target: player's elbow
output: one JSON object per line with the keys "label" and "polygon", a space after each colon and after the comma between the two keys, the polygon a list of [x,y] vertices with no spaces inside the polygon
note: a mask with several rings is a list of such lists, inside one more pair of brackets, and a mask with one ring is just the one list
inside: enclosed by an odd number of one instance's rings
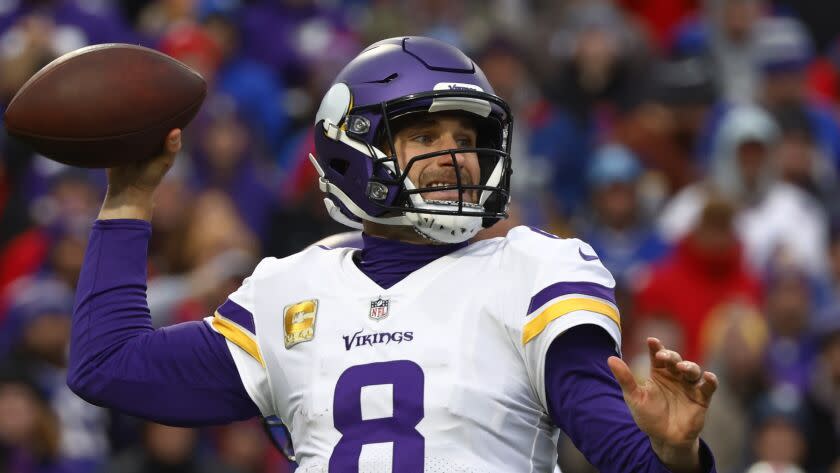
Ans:
{"label": "player's elbow", "polygon": [[117,384],[113,378],[105,375],[98,375],[94,373],[87,373],[82,370],[69,370],[67,377],[67,384],[71,391],[79,397],[89,403],[97,406],[109,408],[117,407],[120,401],[119,397],[121,392]]}
{"label": "player's elbow", "polygon": [[66,382],[71,391],[83,399],[87,400],[93,397],[94,390],[94,384],[92,381],[92,377],[86,374],[82,368],[78,364],[70,363],[68,369]]}
{"label": "player's elbow", "polygon": [[83,399],[86,398],[87,388],[83,378],[74,374],[68,373],[67,380],[67,384],[71,391]]}
{"label": "player's elbow", "polygon": [[69,388],[80,397],[87,400],[88,394],[93,390],[92,374],[93,368],[92,358],[89,353],[90,349],[73,337],[70,342],[66,381]]}
{"label": "player's elbow", "polygon": [[90,360],[71,356],[67,372],[66,381],[69,388],[73,392],[78,396],[91,404],[102,405],[107,387],[110,383],[107,375],[102,368],[98,368]]}

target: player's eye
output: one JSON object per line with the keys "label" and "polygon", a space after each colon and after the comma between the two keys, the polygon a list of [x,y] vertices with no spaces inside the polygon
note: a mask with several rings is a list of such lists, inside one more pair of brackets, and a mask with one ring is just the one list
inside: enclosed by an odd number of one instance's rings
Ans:
{"label": "player's eye", "polygon": [[411,141],[413,141],[423,145],[428,145],[432,144],[433,140],[432,136],[430,134],[426,133],[421,133],[423,134],[417,134],[413,136],[412,135]]}
{"label": "player's eye", "polygon": [[470,137],[461,137],[456,139],[456,144],[460,147],[474,147],[475,145],[475,140]]}

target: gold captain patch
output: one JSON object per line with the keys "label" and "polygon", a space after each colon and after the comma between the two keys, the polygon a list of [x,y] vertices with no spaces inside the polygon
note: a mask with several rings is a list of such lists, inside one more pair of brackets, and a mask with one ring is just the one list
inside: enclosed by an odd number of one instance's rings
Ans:
{"label": "gold captain patch", "polygon": [[284,309],[284,342],[287,349],[299,343],[309,341],[314,337],[316,317],[318,302],[315,298],[288,305]]}

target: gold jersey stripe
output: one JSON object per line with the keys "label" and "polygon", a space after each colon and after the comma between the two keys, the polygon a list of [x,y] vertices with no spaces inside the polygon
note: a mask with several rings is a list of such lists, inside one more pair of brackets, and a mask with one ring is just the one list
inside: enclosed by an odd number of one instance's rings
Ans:
{"label": "gold jersey stripe", "polygon": [[265,368],[265,364],[261,355],[256,342],[250,334],[243,328],[234,322],[224,317],[216,311],[212,323],[213,327],[228,340],[241,348],[254,358]]}
{"label": "gold jersey stripe", "polygon": [[569,298],[557,302],[548,307],[537,316],[526,324],[523,329],[522,340],[523,345],[526,344],[541,333],[550,322],[569,313],[576,311],[588,311],[598,313],[606,316],[613,320],[620,329],[620,317],[617,310],[609,304],[598,300],[585,298]]}

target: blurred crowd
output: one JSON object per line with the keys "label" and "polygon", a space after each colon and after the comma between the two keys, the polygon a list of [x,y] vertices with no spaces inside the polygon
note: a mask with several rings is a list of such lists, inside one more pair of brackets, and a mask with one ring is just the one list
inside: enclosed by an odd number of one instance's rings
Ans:
{"label": "blurred crowd", "polygon": [[[285,256],[343,228],[328,219],[306,155],[313,150],[311,124],[321,96],[339,69],[367,44],[386,37],[415,34],[439,38],[467,50],[515,112],[512,218],[484,232],[483,238],[501,235],[513,225],[526,224],[588,241],[615,276],[623,322],[624,354],[642,377],[648,365],[643,339],[652,335],[716,373],[721,381],[703,436],[714,450],[720,473],[840,473],[840,124],[840,8],[819,0],[233,0],[0,0],[0,112],[31,74],[56,57],[88,44],[122,42],[152,46],[194,67],[207,79],[211,92],[198,116],[185,132],[185,148],[157,194],[149,261],[149,303],[156,326],[201,319],[226,299],[262,256]],[[210,429],[180,429],[149,423],[87,404],[69,391],[63,378],[73,296],[89,230],[104,194],[105,172],[65,167],[37,155],[0,131],[0,472],[286,472],[293,468],[253,421]],[[565,473],[593,471],[565,438],[559,460]]]}

